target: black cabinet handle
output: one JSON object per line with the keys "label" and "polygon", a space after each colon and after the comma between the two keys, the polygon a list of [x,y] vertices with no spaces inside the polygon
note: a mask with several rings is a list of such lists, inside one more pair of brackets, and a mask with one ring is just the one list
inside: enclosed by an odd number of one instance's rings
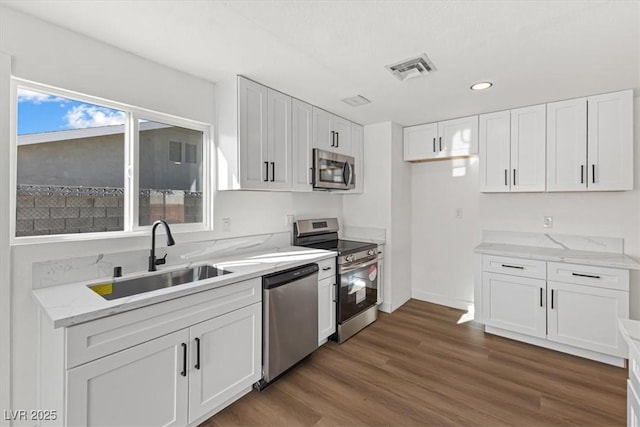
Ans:
{"label": "black cabinet handle", "polygon": [[331,269],[333,267],[329,266],[326,266],[322,268],[323,271],[327,271]]}
{"label": "black cabinet handle", "polygon": [[552,288],[551,293],[551,309],[554,309],[554,291]]}
{"label": "black cabinet handle", "polygon": [[268,162],[265,161],[264,163],[265,167],[265,177],[263,181],[266,182],[269,180]]}
{"label": "black cabinet handle", "polygon": [[336,148],[339,147],[339,132],[334,133],[336,134]]}
{"label": "black cabinet handle", "polygon": [[508,186],[508,181],[507,183],[508,177],[508,171],[506,168],[504,171],[504,178],[505,186]]}
{"label": "black cabinet handle", "polygon": [[512,185],[515,186],[516,184],[516,170],[514,167],[513,172],[513,180]]}
{"label": "black cabinet handle", "polygon": [[308,168],[310,169],[310,173],[309,184],[313,184],[313,168]]}
{"label": "black cabinet handle", "polygon": [[196,360],[195,369],[200,369],[200,338],[195,338],[196,346]]}
{"label": "black cabinet handle", "polygon": [[592,164],[592,183],[595,183],[596,182],[595,171],[595,164]]}
{"label": "black cabinet handle", "polygon": [[183,351],[183,368],[180,374],[184,377],[186,377],[187,367],[187,344],[183,343],[181,343],[181,344]]}
{"label": "black cabinet handle", "polygon": [[543,288],[540,288],[540,307],[543,307]]}
{"label": "black cabinet handle", "polygon": [[433,140],[433,151],[435,154],[436,150],[436,137],[434,137]]}
{"label": "black cabinet handle", "polygon": [[442,151],[442,137],[439,137],[439,151]]}
{"label": "black cabinet handle", "polygon": [[524,270],[524,266],[518,266],[503,264],[501,264],[502,267],[509,268],[520,269]]}
{"label": "black cabinet handle", "polygon": [[271,162],[272,169],[272,173],[271,180],[269,181],[274,182],[275,180],[275,162]]}
{"label": "black cabinet handle", "polygon": [[581,167],[581,184],[584,184],[584,165],[579,166]]}
{"label": "black cabinet handle", "polygon": [[601,277],[597,275],[582,274],[573,272],[572,273],[573,276],[582,277],[598,279],[602,278]]}
{"label": "black cabinet handle", "polygon": [[335,147],[335,131],[331,131],[332,138],[331,143],[331,147]]}

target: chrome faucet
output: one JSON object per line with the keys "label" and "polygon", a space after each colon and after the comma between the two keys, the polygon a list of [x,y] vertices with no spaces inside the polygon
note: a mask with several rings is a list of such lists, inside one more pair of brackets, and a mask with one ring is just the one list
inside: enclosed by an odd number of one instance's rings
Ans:
{"label": "chrome faucet", "polygon": [[167,246],[174,246],[175,242],[172,236],[169,226],[167,222],[163,220],[158,220],[153,223],[152,230],[152,238],[151,249],[149,259],[149,271],[156,271],[156,265],[161,265],[166,263],[167,254],[162,258],[156,260],[155,251],[155,235],[156,229],[159,225],[163,225],[166,231],[167,237]]}

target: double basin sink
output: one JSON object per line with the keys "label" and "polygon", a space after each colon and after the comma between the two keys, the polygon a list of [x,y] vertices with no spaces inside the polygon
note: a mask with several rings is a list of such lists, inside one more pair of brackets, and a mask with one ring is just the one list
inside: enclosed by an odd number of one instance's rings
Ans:
{"label": "double basin sink", "polygon": [[109,283],[104,283],[87,286],[106,300],[112,300],[165,288],[176,286],[216,277],[231,273],[231,271],[220,269],[212,265],[205,264],[199,266],[191,267],[170,271],[159,271],[146,276],[128,279],[115,279]]}

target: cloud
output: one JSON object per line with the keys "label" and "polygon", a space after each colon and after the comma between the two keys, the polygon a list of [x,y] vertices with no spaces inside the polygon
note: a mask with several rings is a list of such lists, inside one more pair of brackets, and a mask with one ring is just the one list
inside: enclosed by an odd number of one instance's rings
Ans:
{"label": "cloud", "polygon": [[125,122],[125,116],[124,112],[110,109],[93,105],[81,104],[73,107],[66,112],[64,119],[66,122],[65,127],[72,129],[91,128],[104,126],[123,125]]}
{"label": "cloud", "polygon": [[17,98],[18,102],[30,102],[34,104],[40,104],[48,102],[59,102],[63,103],[69,100],[63,98],[39,92],[29,90],[22,88],[18,88],[17,93]]}

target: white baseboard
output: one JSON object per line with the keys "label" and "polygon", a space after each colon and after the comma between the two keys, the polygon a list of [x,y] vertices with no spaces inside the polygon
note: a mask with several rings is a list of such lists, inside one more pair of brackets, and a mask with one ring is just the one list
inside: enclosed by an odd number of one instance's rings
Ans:
{"label": "white baseboard", "polygon": [[412,298],[436,304],[458,309],[468,311],[469,307],[475,304],[471,301],[463,300],[449,297],[444,295],[431,293],[415,289],[412,289]]}

